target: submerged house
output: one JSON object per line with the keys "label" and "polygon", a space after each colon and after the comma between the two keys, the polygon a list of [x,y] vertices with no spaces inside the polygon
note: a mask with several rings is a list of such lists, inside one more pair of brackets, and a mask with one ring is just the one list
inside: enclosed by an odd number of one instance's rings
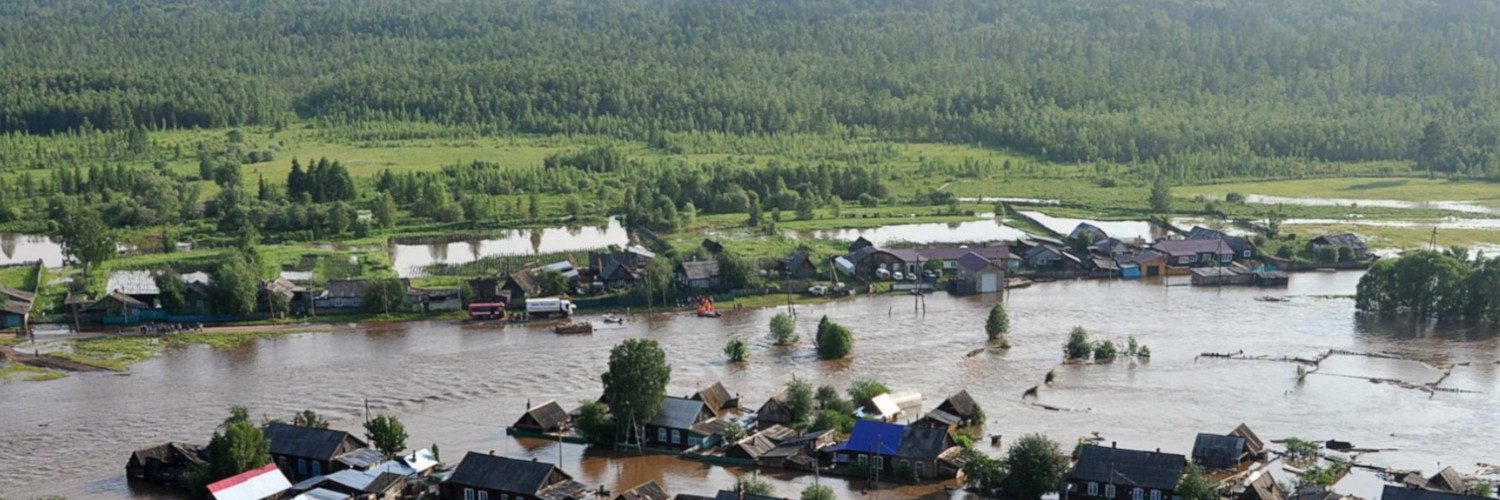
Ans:
{"label": "submerged house", "polygon": [[716,382],[706,388],[700,390],[688,398],[694,400],[701,401],[713,412],[715,416],[722,416],[725,412],[738,409],[740,404],[739,398],[731,395],[727,389],[720,382]]}
{"label": "submerged house", "polygon": [[1366,245],[1360,237],[1352,233],[1341,233],[1343,234],[1326,235],[1315,238],[1309,241],[1309,245],[1315,252],[1327,247],[1337,248],[1340,247],[1349,247],[1353,252],[1354,258],[1362,260],[1368,256],[1368,249]]}
{"label": "submerged house", "polygon": [[1121,449],[1112,445],[1108,447],[1088,444],[1081,447],[1078,459],[1066,476],[1067,496],[1115,500],[1172,500],[1176,495],[1176,490],[1188,461],[1185,456],[1167,453]]}
{"label": "submerged house", "polygon": [[970,252],[956,259],[959,272],[958,276],[952,281],[952,291],[959,293],[983,294],[1003,292],[1005,285],[1005,269],[1000,265],[974,252]]}
{"label": "submerged house", "polygon": [[982,411],[966,390],[962,390],[942,401],[938,407],[928,413],[916,422],[914,426],[948,429],[950,432],[968,426],[983,424],[983,418]]}
{"label": "submerged house", "polygon": [[787,426],[793,426],[791,410],[789,406],[787,392],[783,390],[772,397],[756,411],[757,423],[757,428],[765,429],[780,425]]}
{"label": "submerged house", "polygon": [[88,315],[91,319],[111,324],[128,323],[133,323],[139,320],[142,312],[151,310],[152,306],[122,292],[110,292],[82,309],[81,312]]}
{"label": "submerged house", "polygon": [[654,481],[648,481],[629,489],[621,492],[611,497],[611,500],[670,500],[673,498],[664,488]]}
{"label": "submerged house", "polygon": [[1462,493],[1403,487],[1395,485],[1385,485],[1382,491],[1381,500],[1480,500],[1488,497],[1473,496]]}
{"label": "submerged house", "polygon": [[660,409],[654,418],[644,426],[645,433],[644,440],[654,446],[678,449],[685,449],[697,447],[716,434],[709,428],[705,427],[706,423],[715,418],[715,414],[703,401],[673,397],[665,397],[662,402]]}
{"label": "submerged house", "polygon": [[525,299],[541,296],[541,287],[534,273],[530,270],[522,270],[508,274],[498,287],[499,300],[506,302],[509,309],[525,309]]}
{"label": "submerged house", "polygon": [[592,493],[589,488],[574,480],[571,476],[552,464],[531,460],[515,459],[473,452],[469,452],[439,489],[439,498],[446,500],[500,500],[507,499],[583,500]]}
{"label": "submerged house", "polygon": [[1241,259],[1251,259],[1256,257],[1256,249],[1253,243],[1247,238],[1228,235],[1220,231],[1195,225],[1184,237],[1188,240],[1216,240],[1224,242],[1234,254],[1234,258]]}
{"label": "submerged house", "polygon": [[1216,261],[1222,264],[1227,264],[1233,261],[1235,255],[1231,247],[1225,242],[1221,240],[1162,240],[1153,244],[1153,248],[1166,256],[1168,265],[1179,266],[1196,266],[1208,264]]}
{"label": "submerged house", "polygon": [[554,400],[549,400],[541,404],[533,406],[528,402],[527,411],[512,424],[512,428],[519,430],[541,433],[554,433],[568,430],[572,425],[572,417]]}
{"label": "submerged house", "polygon": [[206,465],[206,450],[203,446],[174,442],[170,442],[161,445],[137,450],[131,454],[126,466],[127,479],[146,481],[171,486],[186,486],[187,474],[195,468]]}
{"label": "submerged house", "polygon": [[[345,457],[358,458],[360,464],[367,461],[368,455],[361,453],[369,448],[364,441],[344,431],[298,426],[273,421],[264,428],[265,438],[270,442],[270,454],[273,462],[292,480],[297,481],[352,468],[350,461]],[[379,458],[378,452],[373,458],[378,462]]]}
{"label": "submerged house", "polygon": [[907,426],[868,420],[859,420],[856,424],[848,440],[828,448],[836,465],[881,472],[883,474],[894,474],[897,467],[911,467],[919,478],[928,479],[957,476],[957,468],[943,463],[950,449],[957,446],[947,430]]}

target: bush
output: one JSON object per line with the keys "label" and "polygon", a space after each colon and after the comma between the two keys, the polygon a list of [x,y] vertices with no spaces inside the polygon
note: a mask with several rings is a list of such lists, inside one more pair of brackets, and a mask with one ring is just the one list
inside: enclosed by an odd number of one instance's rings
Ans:
{"label": "bush", "polygon": [[986,333],[989,340],[993,341],[1001,339],[1008,331],[1009,325],[1008,316],[1002,305],[997,303],[990,311],[985,324]]}
{"label": "bush", "polygon": [[1068,360],[1087,359],[1092,349],[1088,337],[1087,331],[1080,326],[1076,326],[1070,333],[1069,340],[1065,343],[1064,350],[1066,356]]}
{"label": "bush", "polygon": [[846,435],[851,432],[855,424],[855,420],[852,414],[833,410],[822,410],[814,419],[809,429],[816,431],[826,430],[830,430],[840,434]]}
{"label": "bush", "polygon": [[793,427],[801,427],[813,413],[815,404],[814,391],[810,383],[805,380],[795,379],[788,382],[785,389],[786,393],[786,400]]}
{"label": "bush", "polygon": [[1235,192],[1231,192],[1226,195],[1225,200],[1226,202],[1234,204],[1240,204],[1245,202],[1245,196],[1241,193]]}
{"label": "bush", "polygon": [[580,416],[574,421],[575,426],[587,441],[591,444],[607,444],[612,442],[614,437],[614,425],[610,420],[607,407],[601,403],[594,401],[584,401],[580,409]]}
{"label": "bush", "polygon": [[1118,353],[1115,345],[1110,340],[1106,340],[1094,347],[1094,358],[1099,361],[1110,360],[1116,357]]}
{"label": "bush", "polygon": [[1339,262],[1350,262],[1355,260],[1355,254],[1353,248],[1346,246],[1340,246],[1337,250],[1337,257]]}
{"label": "bush", "polygon": [[882,382],[874,379],[866,378],[861,378],[853,381],[848,389],[848,393],[854,405],[866,407],[871,406],[871,398],[890,392],[890,388]]}
{"label": "bush", "polygon": [[800,496],[800,500],[835,500],[835,496],[833,491],[830,487],[816,484],[805,489]]}
{"label": "bush", "polygon": [[854,338],[852,332],[843,326],[827,320],[824,316],[825,323],[820,325],[816,340],[818,355],[824,359],[840,359],[851,355]]}
{"label": "bush", "polygon": [[729,341],[724,348],[723,351],[731,363],[740,363],[746,361],[748,354],[747,344],[743,339],[735,338]]}
{"label": "bush", "polygon": [[799,338],[796,332],[796,326],[794,320],[790,315],[783,313],[777,313],[770,321],[770,334],[774,345],[781,346],[789,346],[794,345],[798,342]]}

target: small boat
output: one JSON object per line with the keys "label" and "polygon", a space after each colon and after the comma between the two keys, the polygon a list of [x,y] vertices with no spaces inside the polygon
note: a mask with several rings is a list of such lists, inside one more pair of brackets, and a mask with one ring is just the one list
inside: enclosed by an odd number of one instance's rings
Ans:
{"label": "small boat", "polygon": [[623,324],[625,321],[623,317],[612,314],[607,314],[602,317],[603,322],[607,323],[616,324]]}
{"label": "small boat", "polygon": [[554,333],[559,334],[588,334],[593,332],[593,326],[591,322],[584,321],[582,322],[577,322],[567,323],[559,325],[554,328]]}
{"label": "small boat", "polygon": [[712,318],[717,318],[721,317],[721,313],[717,311],[711,299],[705,297],[700,299],[700,304],[696,311],[697,317]]}
{"label": "small boat", "polygon": [[698,317],[711,318],[718,318],[722,316],[722,314],[716,310],[704,311],[701,310],[696,313]]}

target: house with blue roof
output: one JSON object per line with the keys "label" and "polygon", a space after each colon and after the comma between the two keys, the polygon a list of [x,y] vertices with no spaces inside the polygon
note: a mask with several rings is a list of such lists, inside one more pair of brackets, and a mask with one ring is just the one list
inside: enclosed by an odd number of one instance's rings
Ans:
{"label": "house with blue roof", "polygon": [[956,477],[966,457],[946,429],[914,427],[871,420],[858,420],[848,439],[828,449],[834,464],[852,472],[867,471],[872,475],[890,476],[898,473],[898,468],[911,468],[920,479],[949,478]]}

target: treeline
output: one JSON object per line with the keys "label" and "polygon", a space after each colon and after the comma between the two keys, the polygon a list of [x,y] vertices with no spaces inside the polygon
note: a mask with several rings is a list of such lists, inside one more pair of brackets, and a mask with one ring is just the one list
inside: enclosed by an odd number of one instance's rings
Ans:
{"label": "treeline", "polygon": [[[1500,93],[1500,3],[1406,0],[1343,2],[1163,0],[946,0],[898,1],[728,0],[483,1],[355,0],[235,2],[154,0],[126,3],[86,0],[59,5],[11,4],[0,9],[0,130],[44,134],[76,130],[276,124],[295,114],[329,124],[377,122],[430,123],[488,132],[596,134],[642,140],[666,151],[680,150],[673,133],[842,134],[1002,145],[1058,161],[1147,162],[1174,177],[1281,176],[1328,162],[1419,159],[1422,130],[1430,121],[1444,124],[1450,149],[1434,171],[1500,178],[1500,110],[1490,105]],[[401,134],[370,129],[387,140]]]}
{"label": "treeline", "polygon": [[1456,248],[1445,251],[1413,251],[1405,253],[1398,259],[1380,261],[1359,281],[1356,298],[1357,308],[1362,311],[1381,313],[1407,313],[1418,319],[1463,320],[1475,323],[1493,323],[1500,320],[1500,257],[1487,259],[1482,256],[1468,262],[1468,249]]}

